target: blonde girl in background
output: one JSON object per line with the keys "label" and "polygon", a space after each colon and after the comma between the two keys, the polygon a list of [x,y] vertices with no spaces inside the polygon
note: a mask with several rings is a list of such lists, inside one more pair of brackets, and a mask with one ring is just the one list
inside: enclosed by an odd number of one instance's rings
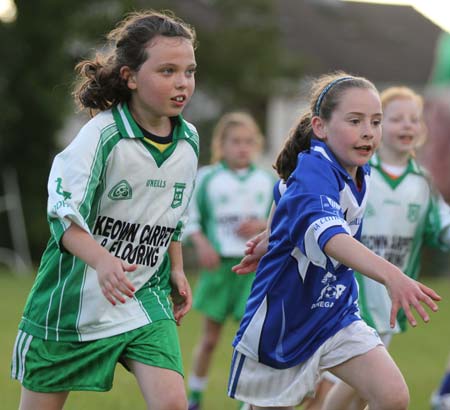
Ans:
{"label": "blonde girl in background", "polygon": [[174,16],[153,11],[130,13],[108,36],[111,52],[80,63],[77,67],[79,79],[74,95],[80,106],[96,114],[80,131],[68,147],[55,157],[48,182],[48,215],[51,237],[42,258],[35,282],[27,301],[14,348],[11,375],[22,383],[20,410],[61,410],[71,390],[107,391],[111,389],[116,365],[120,361],[136,378],[147,407],[156,410],[185,410],[187,406],[180,349],[176,326],[191,307],[191,292],[184,273],[180,241],[185,221],[185,212],[194,187],[198,158],[198,136],[195,128],[180,115],[194,92],[196,63],[194,51],[195,33],[192,28]]}
{"label": "blonde girl in background", "polygon": [[202,334],[194,352],[193,363],[188,382],[189,390],[189,410],[196,410],[202,408],[202,400],[214,351],[219,341],[223,325],[229,316],[237,321],[241,320],[254,275],[236,276],[231,269],[242,257],[246,241],[266,228],[267,216],[272,200],[272,191],[275,180],[273,175],[256,165],[257,156],[262,150],[263,138],[260,129],[252,116],[244,112],[231,112],[224,115],[218,122],[213,132],[211,164],[200,169],[196,187],[190,208],[189,221],[186,234],[193,243],[201,270],[194,297],[194,307],[201,312],[204,318]]}

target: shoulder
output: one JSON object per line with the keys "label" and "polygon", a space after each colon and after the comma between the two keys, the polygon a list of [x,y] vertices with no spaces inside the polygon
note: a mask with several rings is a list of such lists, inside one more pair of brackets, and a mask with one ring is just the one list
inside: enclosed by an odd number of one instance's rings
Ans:
{"label": "shoulder", "polygon": [[184,133],[184,137],[187,142],[191,145],[195,152],[198,158],[199,152],[199,137],[198,132],[195,126],[191,123],[187,121],[181,116],[180,117],[180,125],[182,128]]}
{"label": "shoulder", "polygon": [[276,175],[272,171],[262,167],[258,166],[255,165],[253,169],[253,173],[259,177],[269,180],[271,183],[272,184],[276,182],[278,180],[277,179]]}
{"label": "shoulder", "polygon": [[280,179],[275,184],[273,190],[273,195],[275,203],[278,205],[278,203],[285,192],[287,188],[285,181]]}
{"label": "shoulder", "polygon": [[98,114],[87,122],[80,130],[76,136],[68,146],[65,151],[68,150],[88,150],[86,151],[94,150],[98,150],[107,144],[114,145],[110,143],[114,140],[120,140],[120,135],[117,126],[111,113],[110,110]]}
{"label": "shoulder", "polygon": [[196,183],[199,187],[203,187],[207,184],[222,171],[223,171],[223,167],[219,164],[213,164],[211,165],[207,165],[200,167],[197,173],[197,176]]}
{"label": "shoulder", "polygon": [[293,173],[293,177],[306,183],[314,183],[319,180],[334,180],[339,179],[339,171],[335,167],[331,159],[321,156],[312,154],[308,152],[304,152],[299,155],[297,165]]}

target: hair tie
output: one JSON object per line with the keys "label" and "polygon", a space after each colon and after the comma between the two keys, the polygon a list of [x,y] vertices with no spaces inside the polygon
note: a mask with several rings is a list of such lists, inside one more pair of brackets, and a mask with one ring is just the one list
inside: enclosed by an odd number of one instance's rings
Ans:
{"label": "hair tie", "polygon": [[344,81],[354,79],[354,77],[342,77],[336,79],[332,81],[323,89],[318,98],[315,107],[315,111],[314,115],[319,116],[320,112],[320,108],[323,100],[325,96],[332,87],[337,84]]}

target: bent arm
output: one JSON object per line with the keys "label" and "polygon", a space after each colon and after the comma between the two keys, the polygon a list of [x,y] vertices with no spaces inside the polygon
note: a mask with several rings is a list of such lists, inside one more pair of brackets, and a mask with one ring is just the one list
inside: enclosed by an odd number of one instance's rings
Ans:
{"label": "bent arm", "polygon": [[71,223],[69,227],[64,233],[62,237],[61,242],[65,249],[75,256],[79,258],[96,270],[99,284],[103,294],[109,302],[114,306],[117,300],[122,303],[127,302],[123,295],[132,298],[135,290],[133,285],[124,272],[130,272],[135,270],[137,266],[128,264],[110,254],[107,250],[97,243],[91,235],[75,223]]}

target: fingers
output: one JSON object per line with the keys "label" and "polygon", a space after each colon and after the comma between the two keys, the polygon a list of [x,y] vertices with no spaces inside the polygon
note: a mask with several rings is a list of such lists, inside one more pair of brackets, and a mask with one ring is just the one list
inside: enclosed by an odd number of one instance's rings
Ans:
{"label": "fingers", "polygon": [[184,274],[177,274],[173,272],[171,276],[173,291],[172,289],[173,312],[176,323],[179,327],[181,324],[181,320],[190,310],[192,306],[192,294],[190,286]]}
{"label": "fingers", "polygon": [[[430,298],[435,301],[439,301],[442,299],[440,295],[437,294],[434,290],[419,282],[417,282],[417,283],[424,294],[425,294]],[[426,302],[427,304],[433,311],[437,311],[437,306],[435,303],[434,305],[436,308],[435,310],[428,302]]]}
{"label": "fingers", "polygon": [[124,271],[131,272],[136,270],[138,265],[137,264],[133,264],[131,265],[125,262],[122,262],[122,264]]}
{"label": "fingers", "polygon": [[417,323],[415,318],[413,315],[409,304],[405,304],[407,305],[403,306],[403,309],[408,321],[411,325],[411,326],[416,327]]}
{"label": "fingers", "polygon": [[254,272],[255,272],[259,262],[259,258],[253,255],[245,255],[239,264],[232,267],[232,271],[240,275],[247,274]]}
{"label": "fingers", "polygon": [[395,327],[397,314],[399,309],[399,307],[398,303],[394,303],[394,301],[392,304],[390,318],[390,327],[393,328]]}
{"label": "fingers", "polygon": [[404,297],[401,301],[393,302],[391,311],[390,322],[390,326],[394,328],[398,309],[401,306],[409,323],[414,327],[417,326],[417,321],[414,316],[412,309],[416,311],[425,323],[429,322],[430,317],[423,304],[429,307],[434,312],[438,311],[438,307],[434,300],[440,300],[441,298],[435,291],[419,282],[416,282],[420,291],[414,293],[409,297]]}
{"label": "fingers", "polygon": [[[118,271],[120,272],[114,271],[101,275],[101,279],[99,276],[99,283],[103,294],[110,303],[115,306],[118,301],[123,304],[127,302],[125,297],[133,298],[135,290],[134,286],[127,276],[126,276],[124,271]],[[136,265],[128,265],[123,267],[128,271],[132,271],[136,269]]]}

